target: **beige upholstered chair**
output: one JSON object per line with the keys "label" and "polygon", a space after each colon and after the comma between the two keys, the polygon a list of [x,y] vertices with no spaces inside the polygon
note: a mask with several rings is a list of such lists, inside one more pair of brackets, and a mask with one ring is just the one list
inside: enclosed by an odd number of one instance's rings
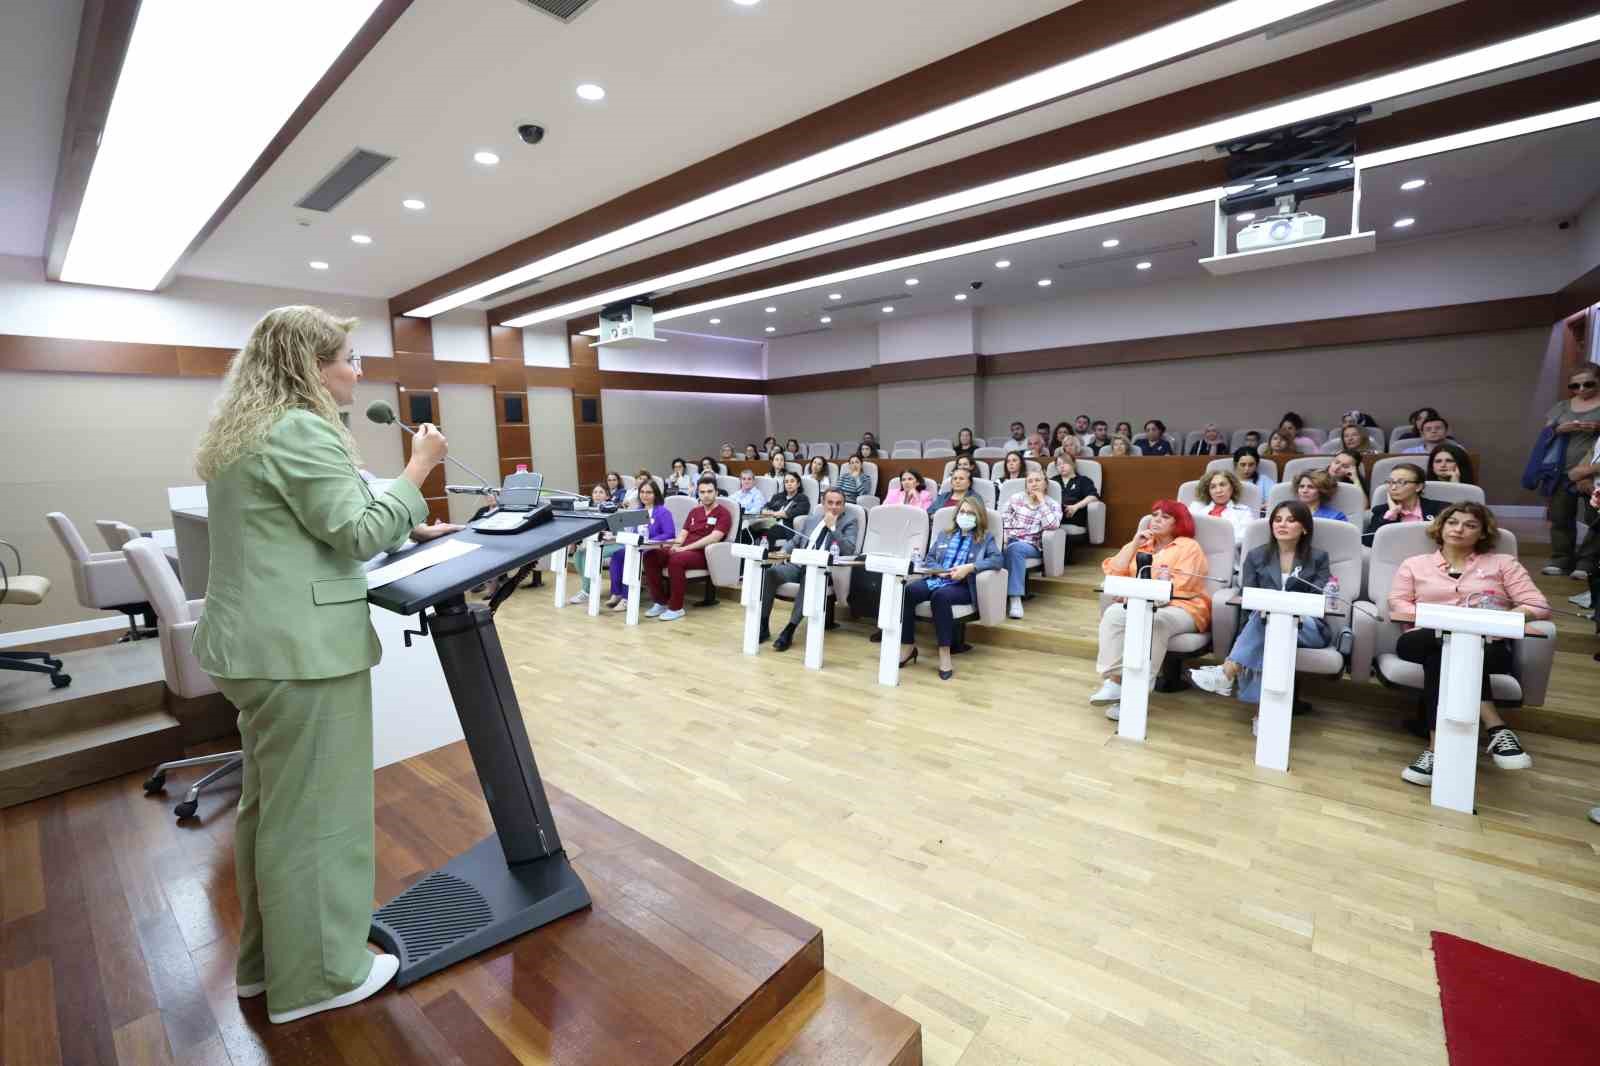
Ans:
{"label": "beige upholstered chair", "polygon": [[[119,612],[127,616],[130,630],[121,640],[136,640],[153,634],[152,605],[147,601],[126,557],[120,551],[91,553],[73,522],[62,512],[50,512],[45,518],[67,555],[72,570],[77,597],[82,606]],[[140,615],[144,616],[144,627],[138,624]]]}
{"label": "beige upholstered chair", "polygon": [[[1449,482],[1427,481],[1424,485],[1422,494],[1424,498],[1446,505],[1459,502],[1467,502],[1486,503],[1486,496],[1482,486]],[[1389,500],[1386,484],[1376,484],[1374,489],[1369,511],[1381,507],[1387,507]]]}
{"label": "beige upholstered chair", "polygon": [[1291,482],[1302,472],[1321,470],[1326,470],[1330,460],[1330,456],[1318,455],[1308,455],[1289,460],[1283,465],[1283,481]]}
{"label": "beige upholstered chair", "polygon": [[[1431,553],[1438,550],[1422,522],[1386,526],[1376,532],[1369,560],[1368,600],[1360,605],[1354,621],[1354,647],[1351,662],[1351,678],[1357,681],[1366,681],[1375,673],[1382,684],[1420,690],[1423,685],[1422,665],[1402,660],[1396,653],[1398,639],[1407,626],[1389,617],[1388,596],[1397,570],[1405,558]],[[1530,636],[1512,643],[1513,661],[1511,674],[1491,674],[1491,690],[1496,703],[1514,705],[1542,705],[1547,692],[1555,648],[1555,627],[1551,622],[1529,621],[1525,627]],[[1516,537],[1502,529],[1494,551],[1515,556],[1517,552]]]}
{"label": "beige upholstered chair", "polygon": [[[1278,466],[1274,460],[1263,458],[1259,460],[1259,473],[1274,482],[1278,482]],[[1232,471],[1235,463],[1231,457],[1219,457],[1209,462],[1205,469],[1207,473],[1222,470]],[[1323,465],[1326,466],[1326,460]]]}
{"label": "beige upholstered chair", "polygon": [[1080,475],[1088,477],[1094,483],[1098,499],[1080,512],[1086,518],[1083,524],[1068,523],[1066,527],[1070,535],[1086,535],[1090,544],[1097,545],[1104,544],[1107,509],[1102,495],[1104,487],[1102,464],[1098,460],[1084,458],[1077,460],[1077,468]]}
{"label": "beige upholstered chair", "polygon": [[[10,565],[0,556],[0,605],[35,606],[43,604],[52,586],[48,577],[23,573],[20,551],[8,541],[0,540],[0,546],[10,551],[13,561]],[[15,650],[0,650],[0,670],[47,674],[55,688],[64,688],[71,684],[71,676],[63,672],[63,661],[46,652]]]}
{"label": "beige upholstered chair", "polygon": [[[830,567],[833,603],[848,602],[852,574],[855,568],[843,565]],[[846,503],[845,508],[846,514],[854,517],[859,538],[865,542],[866,511],[858,505]],[[802,587],[800,582],[786,582],[776,587],[776,598],[791,602],[801,594]],[[822,519],[819,511],[804,516],[797,527],[799,531],[808,535],[813,531],[816,522]],[[858,543],[857,554],[863,553],[863,547]],[[828,619],[832,620],[832,603]]]}
{"label": "beige upholstered chair", "polygon": [[868,515],[862,553],[908,556],[916,552],[926,552],[929,542],[929,517],[925,511],[913,505],[898,504],[894,505],[879,505],[871,509]]}
{"label": "beige upholstered chair", "polygon": [[[1262,508],[1262,500],[1259,486],[1252,483],[1243,483],[1241,487],[1243,491],[1238,501],[1259,515]],[[1181,483],[1174,498],[1186,505],[1197,501],[1196,492],[1200,483],[1200,478]]]}
{"label": "beige upholstered chair", "polygon": [[[1336,484],[1335,495],[1331,502],[1331,506],[1345,514],[1353,524],[1364,523],[1364,514],[1368,509],[1365,495],[1358,486],[1342,482]],[[1289,479],[1276,484],[1269,494],[1266,503],[1267,510],[1283,501],[1295,498],[1294,484]]]}

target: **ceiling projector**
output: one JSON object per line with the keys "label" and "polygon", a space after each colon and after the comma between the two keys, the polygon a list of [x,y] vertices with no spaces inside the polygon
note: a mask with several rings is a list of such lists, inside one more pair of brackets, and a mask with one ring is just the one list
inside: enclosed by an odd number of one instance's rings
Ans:
{"label": "ceiling projector", "polygon": [[1237,234],[1237,250],[1241,252],[1298,244],[1322,239],[1326,232],[1326,220],[1321,216],[1308,212],[1294,212],[1274,215],[1246,226]]}

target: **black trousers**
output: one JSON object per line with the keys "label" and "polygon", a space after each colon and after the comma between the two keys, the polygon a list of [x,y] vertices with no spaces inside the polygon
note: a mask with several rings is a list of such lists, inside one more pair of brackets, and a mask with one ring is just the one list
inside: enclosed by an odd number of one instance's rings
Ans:
{"label": "black trousers", "polygon": [[[1427,720],[1431,729],[1437,714],[1443,646],[1442,638],[1432,630],[1413,629],[1402,634],[1398,640],[1396,653],[1404,660],[1422,665],[1424,672],[1424,687],[1419,702],[1419,711]],[[1484,644],[1483,671],[1481,682],[1481,700],[1491,700],[1490,675],[1496,673],[1510,673],[1514,656],[1507,641],[1489,641]]]}
{"label": "black trousers", "polygon": [[915,609],[921,602],[931,602],[937,642],[940,647],[952,647],[955,642],[955,620],[953,616],[953,606],[971,604],[971,597],[965,581],[942,585],[936,589],[930,589],[925,578],[906,583],[903,600],[901,641],[903,645],[915,644]]}

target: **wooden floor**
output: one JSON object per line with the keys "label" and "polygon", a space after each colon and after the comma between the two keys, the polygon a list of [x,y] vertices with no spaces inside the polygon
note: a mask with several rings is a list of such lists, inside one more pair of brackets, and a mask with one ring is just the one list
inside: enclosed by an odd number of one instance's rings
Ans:
{"label": "wooden floor", "polygon": [[[1600,831],[1584,814],[1600,801],[1600,745],[1529,734],[1535,767],[1515,773],[1482,767],[1477,818],[1438,810],[1398,775],[1420,746],[1399,728],[1394,702],[1350,683],[1295,724],[1291,774],[1256,769],[1247,706],[1194,691],[1153,697],[1149,743],[1125,744],[1088,697],[1095,679],[1078,641],[1060,637],[1058,653],[984,644],[956,659],[956,679],[940,683],[925,656],[895,690],[875,685],[876,647],[852,624],[829,635],[825,670],[804,671],[800,651],[740,656],[737,597],[669,624],[555,609],[542,589],[522,594],[502,608],[499,625],[540,759],[551,780],[702,865],[820,925],[826,934],[830,969],[922,1022],[926,1062],[967,1066],[1092,1063],[1444,1064],[1446,1060],[1428,932],[1437,928],[1600,980]],[[1092,633],[1093,601],[1061,596],[1065,624]],[[1021,625],[1047,632],[1044,595]]]}

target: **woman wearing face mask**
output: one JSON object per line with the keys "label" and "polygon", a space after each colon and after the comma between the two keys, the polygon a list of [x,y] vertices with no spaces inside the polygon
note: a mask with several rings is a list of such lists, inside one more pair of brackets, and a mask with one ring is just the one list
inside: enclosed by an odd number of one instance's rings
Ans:
{"label": "woman wearing face mask", "polygon": [[1210,473],[1198,481],[1195,490],[1195,499],[1188,504],[1190,512],[1195,515],[1203,515],[1228,521],[1233,527],[1236,546],[1241,542],[1248,526],[1257,517],[1254,511],[1241,502],[1243,491],[1242,484],[1232,472],[1219,470]]}
{"label": "woman wearing face mask", "polygon": [[[1152,578],[1172,581],[1172,601],[1153,611],[1150,656],[1152,688],[1172,637],[1181,633],[1209,631],[1211,595],[1207,586],[1208,562],[1205,552],[1194,538],[1194,521],[1187,507],[1176,500],[1158,500],[1153,504],[1148,525],[1113,557],[1103,560],[1102,569],[1106,575]],[[1126,609],[1122,603],[1115,603],[1101,615],[1096,668],[1104,680],[1088,702],[1105,706],[1108,719],[1119,720]]]}
{"label": "woman wearing face mask", "polygon": [[1242,484],[1255,484],[1259,490],[1262,501],[1267,499],[1276,482],[1260,470],[1260,455],[1255,447],[1243,446],[1233,452],[1234,472]]}
{"label": "woman wearing face mask", "polygon": [[1370,546],[1377,531],[1385,526],[1402,523],[1432,521],[1443,508],[1441,504],[1423,497],[1424,473],[1421,467],[1412,463],[1402,463],[1391,469],[1385,486],[1388,497],[1387,502],[1372,509],[1368,516],[1363,535],[1363,544]]}
{"label": "woman wearing face mask", "polygon": [[[1418,603],[1491,607],[1521,613],[1531,619],[1548,619],[1551,614],[1547,600],[1514,556],[1493,553],[1499,534],[1492,514],[1481,503],[1467,502],[1448,505],[1429,525],[1429,533],[1439,551],[1406,559],[1397,570],[1388,595],[1389,615],[1394,621],[1414,622]],[[1484,642],[1479,719],[1487,729],[1485,750],[1501,769],[1522,769],[1533,765],[1515,733],[1506,726],[1491,700],[1490,675],[1510,672],[1513,654],[1507,641],[1493,640]],[[1400,658],[1423,666],[1424,683],[1418,713],[1431,725],[1436,719],[1443,646],[1441,637],[1433,630],[1413,628],[1400,635],[1395,652]],[[1434,757],[1431,730],[1429,746],[1401,773],[1404,781],[1423,786],[1431,785]]]}
{"label": "woman wearing face mask", "polygon": [[907,469],[902,471],[884,501],[885,505],[903,504],[928,510],[933,502],[933,493],[924,478],[914,470]]}
{"label": "woman wearing face mask", "polygon": [[[1272,510],[1269,520],[1271,540],[1244,555],[1240,587],[1316,593],[1324,589],[1332,573],[1328,553],[1312,546],[1314,521],[1305,505],[1297,500],[1280,502]],[[1195,668],[1189,673],[1196,687],[1224,696],[1236,693],[1241,701],[1253,704],[1259,702],[1266,630],[1265,617],[1261,612],[1249,612],[1223,665]],[[1307,648],[1323,648],[1329,645],[1332,631],[1324,618],[1300,618],[1297,646]]]}
{"label": "woman wearing face mask", "polygon": [[1429,476],[1428,480],[1463,484],[1476,484],[1474,466],[1467,452],[1456,444],[1446,442],[1436,445],[1429,455],[1427,465]]}
{"label": "woman wearing face mask", "polygon": [[977,573],[1002,568],[1002,558],[994,538],[988,530],[987,510],[974,495],[970,495],[961,501],[954,518],[954,529],[941,532],[925,557],[930,576],[909,581],[905,587],[902,614],[900,665],[903,669],[916,661],[918,653],[915,643],[915,607],[922,602],[931,602],[938,648],[940,680],[950,680],[953,676],[951,649],[955,639],[954,606],[977,603]]}

